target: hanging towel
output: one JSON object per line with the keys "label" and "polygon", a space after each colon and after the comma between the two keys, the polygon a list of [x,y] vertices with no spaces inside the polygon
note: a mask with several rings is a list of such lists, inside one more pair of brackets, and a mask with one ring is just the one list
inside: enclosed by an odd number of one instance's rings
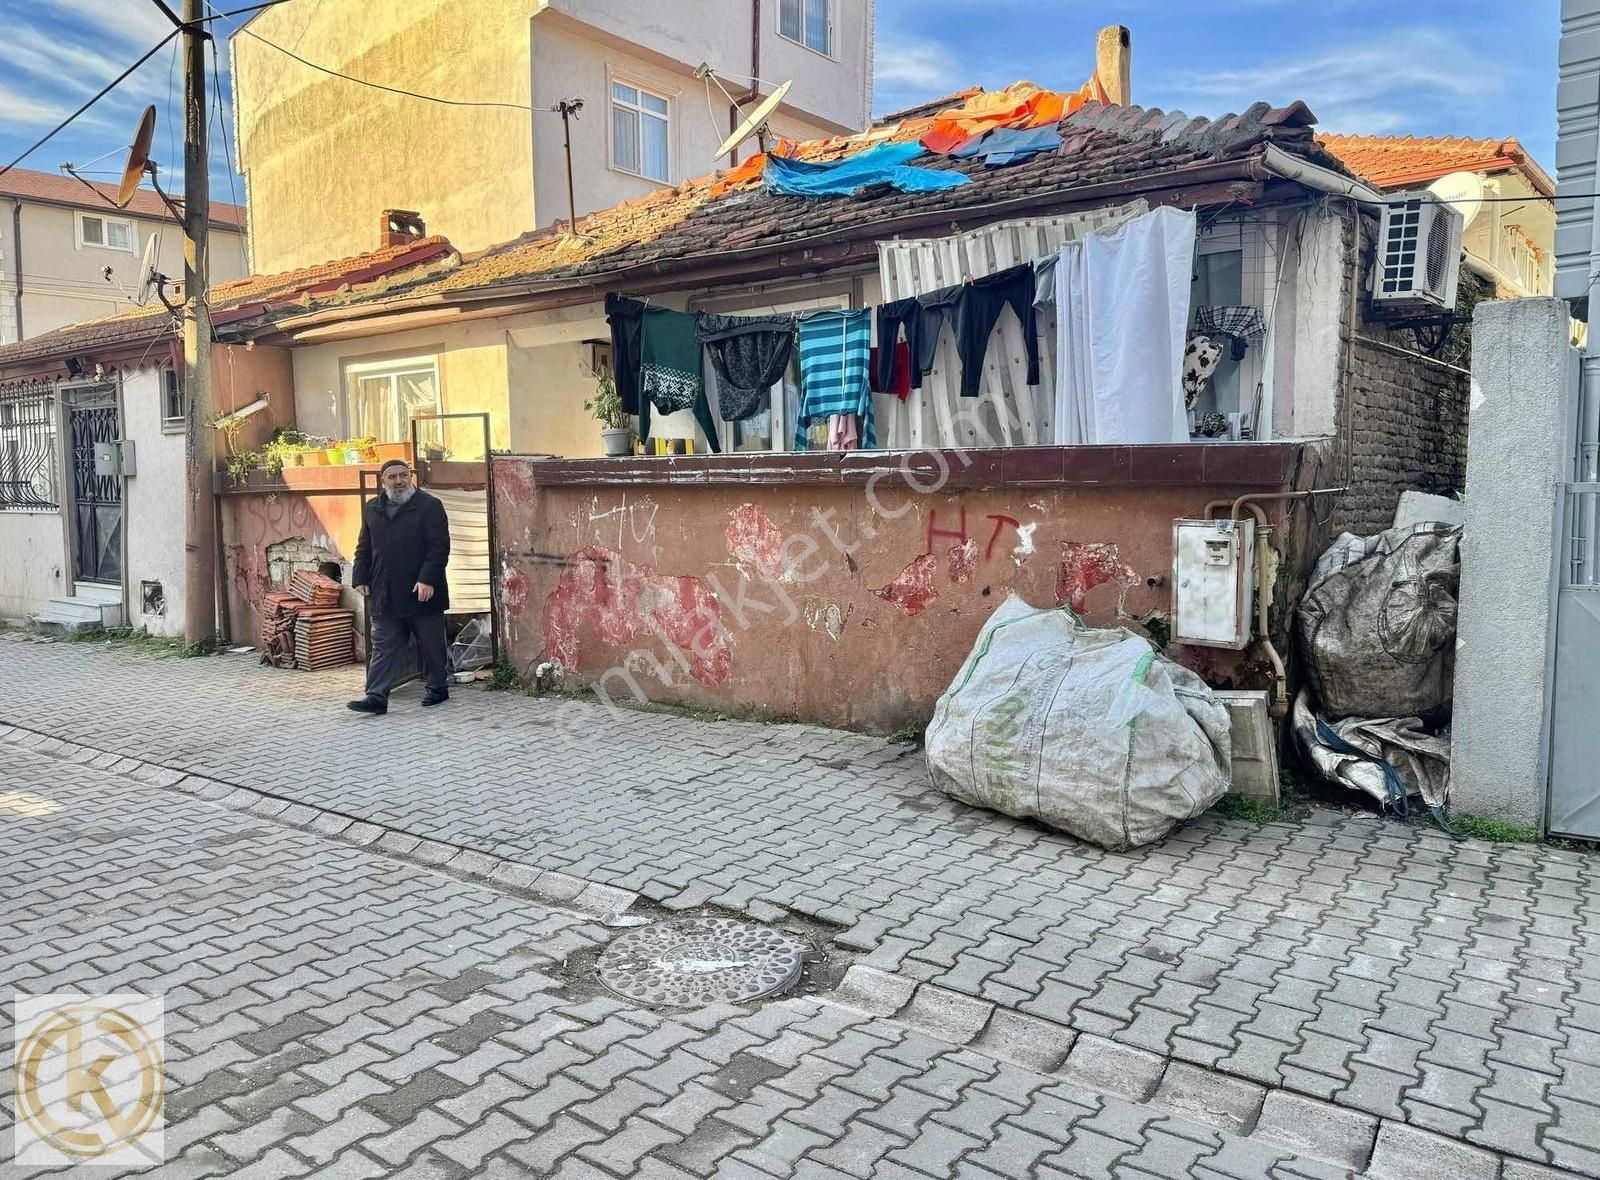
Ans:
{"label": "hanging towel", "polygon": [[892,395],[904,402],[912,390],[912,365],[909,345],[903,341],[896,344],[887,353],[889,360],[887,365],[880,361],[880,348],[874,345],[871,358],[872,392],[881,394]]}
{"label": "hanging towel", "polygon": [[1190,436],[1181,385],[1197,224],[1194,212],[1161,207],[1107,231],[1096,231],[1062,249],[1056,269],[1057,343],[1056,417],[1058,442],[1065,444],[1187,443]]}
{"label": "hanging towel", "polygon": [[606,318],[611,331],[613,377],[624,411],[631,415],[639,415],[642,356],[640,346],[643,318],[646,306],[643,302],[611,293],[605,299]]}
{"label": "hanging towel", "polygon": [[961,396],[969,398],[979,396],[990,334],[1006,306],[1012,307],[1022,325],[1027,363],[1027,380],[1030,385],[1039,385],[1040,376],[1035,296],[1035,273],[1031,263],[1024,263],[972,281],[960,288],[956,320],[958,352],[962,365]]}
{"label": "hanging towel", "polygon": [[829,437],[828,450],[833,451],[841,451],[859,449],[858,417],[853,414],[836,414],[829,417]]}
{"label": "hanging towel", "polygon": [[743,421],[770,407],[770,388],[784,376],[792,354],[795,321],[792,316],[758,317],[724,316],[703,312],[699,318],[698,337],[709,355],[718,385],[720,417],[728,421]]}
{"label": "hanging towel", "polygon": [[1031,128],[1001,128],[989,132],[980,139],[969,142],[949,153],[954,158],[982,157],[987,168],[1000,167],[1025,160],[1041,152],[1058,149],[1063,142],[1058,127],[1051,125]]}
{"label": "hanging towel", "polygon": [[764,169],[764,185],[768,191],[790,195],[812,197],[854,194],[869,186],[885,184],[906,193],[939,191],[971,183],[963,173],[911,166],[909,161],[928,154],[918,143],[884,143],[833,162],[815,163],[769,156]]}
{"label": "hanging towel", "polygon": [[869,375],[872,310],[810,312],[799,317],[799,342],[802,383],[802,403],[795,425],[794,450],[806,451],[806,432],[813,423],[829,421],[833,415],[855,414],[861,418],[861,446],[870,449],[877,447]]}
{"label": "hanging towel", "polygon": [[648,308],[644,312],[641,339],[640,439],[650,438],[649,422],[652,410],[665,415],[691,408],[713,452],[721,449],[706,393],[702,373],[702,352],[697,333],[697,315],[660,308]]}

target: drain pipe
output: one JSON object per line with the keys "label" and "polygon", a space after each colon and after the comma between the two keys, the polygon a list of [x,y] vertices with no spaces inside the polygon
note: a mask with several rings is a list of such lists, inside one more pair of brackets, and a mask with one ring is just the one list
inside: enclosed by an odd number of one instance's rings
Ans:
{"label": "drain pipe", "polygon": [[21,232],[22,227],[21,218],[22,204],[20,198],[13,197],[11,201],[12,205],[12,231],[14,270],[14,285],[13,292],[16,339],[20,341],[25,338],[23,323],[23,284]]}
{"label": "drain pipe", "polygon": [[1269,173],[1328,194],[1349,198],[1367,206],[1380,207],[1386,203],[1382,194],[1365,182],[1304,160],[1272,144],[1267,144],[1260,158],[1261,166]]}
{"label": "drain pipe", "polygon": [[1256,548],[1255,589],[1257,624],[1261,641],[1273,670],[1274,692],[1269,714],[1279,720],[1288,713],[1288,701],[1286,667],[1272,640],[1269,629],[1268,570],[1265,538],[1272,528],[1261,503],[1267,501],[1277,502],[1310,498],[1318,495],[1342,493],[1346,488],[1325,488],[1294,492],[1246,494],[1231,502],[1224,500],[1211,501],[1205,506],[1204,515],[1208,520],[1218,507],[1227,507],[1230,511],[1229,520],[1239,520],[1241,510],[1248,509],[1257,521],[1258,535]]}

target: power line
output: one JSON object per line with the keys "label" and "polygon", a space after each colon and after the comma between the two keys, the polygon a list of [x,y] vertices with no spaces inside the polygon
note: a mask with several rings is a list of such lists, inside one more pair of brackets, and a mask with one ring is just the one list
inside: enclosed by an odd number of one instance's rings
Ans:
{"label": "power line", "polygon": [[239,205],[235,179],[235,163],[228,138],[227,118],[223,110],[223,99],[220,68],[215,39],[211,38],[214,92],[216,97],[216,106],[217,120],[221,135],[228,178],[231,202],[235,206]]}
{"label": "power line", "polygon": [[177,36],[181,30],[175,29],[81,106],[18,156],[0,169],[0,176],[4,175],[45,144],[133,73]]}
{"label": "power line", "polygon": [[356,77],[311,61],[261,36],[246,26],[238,26],[236,30],[289,57],[307,67],[330,76],[397,95],[414,98],[442,105],[473,108],[496,108],[538,113],[542,112],[557,113],[559,108],[533,106],[529,104],[454,99],[420,93]]}

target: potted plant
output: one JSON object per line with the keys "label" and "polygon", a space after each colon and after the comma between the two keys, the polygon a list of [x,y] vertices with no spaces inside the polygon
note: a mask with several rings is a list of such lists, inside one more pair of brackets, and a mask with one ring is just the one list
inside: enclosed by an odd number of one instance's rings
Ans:
{"label": "potted plant", "polygon": [[601,437],[603,452],[608,457],[626,456],[632,452],[632,432],[613,378],[608,374],[603,374],[598,379],[595,398],[585,402],[585,407],[602,425]]}

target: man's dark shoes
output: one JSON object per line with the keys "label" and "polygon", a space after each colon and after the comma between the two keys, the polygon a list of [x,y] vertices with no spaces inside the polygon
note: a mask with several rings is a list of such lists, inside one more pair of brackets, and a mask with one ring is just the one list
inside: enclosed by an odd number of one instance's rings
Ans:
{"label": "man's dark shoes", "polygon": [[447,690],[441,691],[426,691],[421,701],[422,707],[429,707],[444,703],[449,699],[449,694]]}
{"label": "man's dark shoes", "polygon": [[370,696],[348,702],[347,708],[355,712],[378,716],[387,714],[387,704]]}

